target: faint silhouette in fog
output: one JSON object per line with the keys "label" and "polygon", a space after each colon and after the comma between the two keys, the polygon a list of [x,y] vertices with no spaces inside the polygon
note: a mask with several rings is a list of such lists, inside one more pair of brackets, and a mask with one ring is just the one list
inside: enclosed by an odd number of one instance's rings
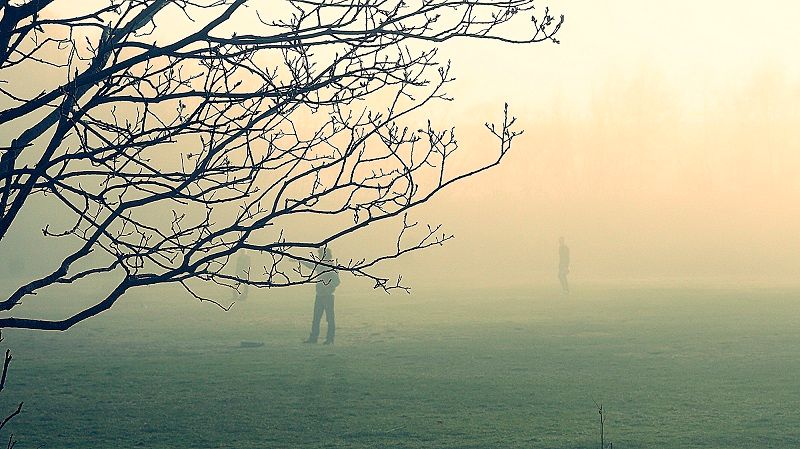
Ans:
{"label": "faint silhouette in fog", "polygon": [[559,237],[559,263],[558,276],[562,289],[562,293],[567,294],[569,293],[569,286],[567,276],[569,274],[570,260],[570,254],[569,247],[565,243],[564,237]]}

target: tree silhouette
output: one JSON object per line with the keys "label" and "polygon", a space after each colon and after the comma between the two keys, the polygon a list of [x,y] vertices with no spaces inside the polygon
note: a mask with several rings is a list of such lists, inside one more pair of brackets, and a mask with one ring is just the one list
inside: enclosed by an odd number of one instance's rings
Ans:
{"label": "tree silhouette", "polygon": [[[13,2],[0,0],[0,136],[7,141],[0,143],[0,241],[15,231],[15,220],[33,198],[43,196],[49,211],[71,219],[68,227],[41,224],[44,236],[72,241],[74,249],[54,258],[48,273],[25,282],[0,303],[0,311],[10,312],[22,299],[46,289],[101,278],[115,282],[93,305],[61,320],[2,316],[0,328],[64,330],[111,307],[126,291],[158,284],[179,284],[199,299],[216,302],[197,291],[204,282],[227,286],[280,287],[314,282],[326,270],[306,270],[300,262],[309,262],[371,279],[377,289],[406,289],[399,279],[376,275],[377,264],[450,239],[435,225],[414,234],[405,213],[449,186],[499,163],[518,134],[507,107],[501,123],[486,126],[498,141],[492,161],[456,172],[447,163],[459,146],[452,128],[438,129],[429,122],[415,131],[405,125],[430,103],[450,100],[443,88],[453,80],[449,64],[437,61],[437,45],[453,38],[489,39],[510,43],[553,42],[564,19],[534,8],[532,0],[487,1],[287,0],[278,4],[244,0],[115,0],[78,2],[47,0]],[[375,223],[398,217],[395,249],[375,257],[318,261],[312,252]],[[240,274],[227,267],[241,251],[251,251],[269,262]]]}

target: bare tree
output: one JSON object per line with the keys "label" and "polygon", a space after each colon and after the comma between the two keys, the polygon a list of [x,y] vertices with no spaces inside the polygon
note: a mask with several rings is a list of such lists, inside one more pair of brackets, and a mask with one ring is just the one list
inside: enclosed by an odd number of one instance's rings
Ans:
{"label": "bare tree", "polygon": [[[481,0],[285,0],[277,3],[241,0],[116,0],[76,2],[53,0],[19,1],[0,0],[0,139],[0,184],[0,240],[14,232],[15,220],[33,198],[47,195],[48,209],[72,218],[69,226],[57,229],[42,222],[44,236],[75,241],[75,249],[56,259],[48,273],[24,283],[0,303],[0,311],[10,312],[24,298],[48,288],[104,277],[115,283],[95,304],[63,319],[0,317],[0,327],[64,330],[111,307],[121,296],[132,289],[166,283],[179,284],[204,301],[196,286],[209,282],[227,286],[280,287],[315,282],[325,270],[303,270],[302,260],[371,279],[377,289],[405,288],[398,278],[381,277],[375,270],[379,263],[450,239],[438,226],[414,228],[404,214],[448,186],[498,164],[519,134],[506,108],[501,124],[485,126],[498,140],[490,161],[456,172],[447,163],[459,147],[452,128],[438,129],[432,124],[407,128],[432,101],[451,101],[443,89],[453,80],[449,64],[437,60],[437,45],[453,38],[489,39],[510,43],[553,42],[563,20],[534,7],[532,0],[485,1]],[[396,248],[377,256],[346,258],[321,263],[310,251],[397,216]],[[269,261],[242,274],[225,268],[240,251],[251,251]],[[36,70],[53,83],[32,87],[21,80]]]}

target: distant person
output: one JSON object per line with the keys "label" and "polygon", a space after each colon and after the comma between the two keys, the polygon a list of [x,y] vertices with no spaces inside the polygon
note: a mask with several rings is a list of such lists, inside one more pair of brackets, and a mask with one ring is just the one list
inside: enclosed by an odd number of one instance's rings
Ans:
{"label": "distant person", "polygon": [[[308,339],[303,343],[317,343],[320,331],[320,324],[323,313],[325,314],[327,323],[327,333],[326,338],[323,344],[329,345],[334,343],[335,331],[334,294],[335,289],[340,283],[339,273],[327,266],[306,262],[301,263],[314,270],[310,276],[316,280],[316,296],[314,304],[311,332]],[[331,264],[333,260],[331,251],[325,247],[319,249],[319,257],[321,262]]]}
{"label": "distant person", "polygon": [[569,274],[570,260],[570,254],[569,247],[565,243],[564,237],[559,237],[559,266],[558,275],[561,285],[563,294],[569,294],[569,286],[567,276]]}
{"label": "distant person", "polygon": [[[251,265],[251,258],[245,249],[237,256],[236,267],[236,276],[240,279],[249,279],[249,273]],[[235,300],[243,301],[247,299],[249,288],[249,284],[241,282],[233,296]]]}

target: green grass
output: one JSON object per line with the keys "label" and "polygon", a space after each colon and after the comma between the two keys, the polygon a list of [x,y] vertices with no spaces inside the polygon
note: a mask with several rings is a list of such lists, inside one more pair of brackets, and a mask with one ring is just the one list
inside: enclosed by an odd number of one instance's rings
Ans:
{"label": "green grass", "polygon": [[[128,298],[109,312],[65,333],[7,331],[5,343],[14,353],[9,383],[0,403],[5,411],[24,399],[24,413],[10,424],[21,447],[68,448],[295,448],[596,448],[599,444],[598,416],[592,400],[603,402],[607,412],[607,438],[618,448],[784,448],[800,446],[798,403],[800,396],[800,300],[794,290],[659,289],[598,287],[564,298],[550,290],[391,295],[337,295],[338,334],[336,347],[304,345],[313,300],[311,291],[259,292],[227,313],[162,290],[149,291],[150,297]],[[240,340],[264,340],[261,348],[238,349]]]}

